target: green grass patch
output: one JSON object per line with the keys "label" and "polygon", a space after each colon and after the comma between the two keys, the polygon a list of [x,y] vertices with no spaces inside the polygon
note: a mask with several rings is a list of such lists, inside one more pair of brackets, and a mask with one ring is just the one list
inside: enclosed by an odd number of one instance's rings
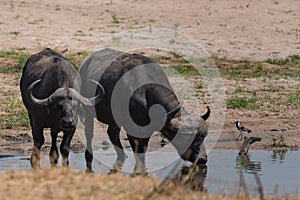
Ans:
{"label": "green grass patch", "polygon": [[297,90],[295,93],[291,94],[288,95],[287,103],[288,101],[288,103],[293,105],[298,109],[300,109],[300,90]]}
{"label": "green grass patch", "polygon": [[[174,71],[174,70],[178,73],[184,76],[194,76],[199,75],[199,73],[197,69],[192,65],[190,64],[188,60],[186,60],[179,55],[178,53],[174,52],[170,52],[168,53],[172,56],[171,57],[167,56],[168,57],[163,56],[155,55],[150,56],[151,59],[162,66],[165,72],[167,71],[168,72],[167,75],[170,74],[174,74]],[[168,68],[171,68],[171,70],[166,69]],[[168,73],[172,71],[173,71],[172,73]]]}
{"label": "green grass patch", "polygon": [[30,56],[28,53],[21,53],[17,56],[16,57],[18,65],[18,68],[22,69],[25,65],[27,60]]}
{"label": "green grass patch", "polygon": [[235,94],[248,93],[252,93],[252,91],[244,89],[240,87],[237,87],[234,92]]}
{"label": "green grass patch", "polygon": [[285,137],[282,135],[278,135],[280,136],[274,136],[272,137],[272,141],[271,146],[274,147],[288,147],[288,146],[285,141]]}
{"label": "green grass patch", "polygon": [[248,98],[244,97],[240,97],[236,98],[228,99],[226,103],[227,103],[227,107],[233,109],[253,110],[257,110],[259,108],[258,99],[255,97]]}
{"label": "green grass patch", "polygon": [[21,51],[1,51],[0,54],[0,58],[1,58],[12,61],[11,62],[10,65],[14,65],[9,67],[7,66],[0,67],[0,72],[4,73],[7,72],[11,72],[20,71],[24,66],[26,62],[30,55],[29,53],[25,53]]}
{"label": "green grass patch", "polygon": [[294,77],[300,79],[300,65],[299,67],[296,71],[284,72],[283,75],[285,77]]}
{"label": "green grass patch", "polygon": [[[0,66],[0,73],[4,73],[21,72],[22,68],[25,66],[26,62],[30,56],[31,54],[20,51],[1,51],[0,54],[0,58],[2,58],[6,60],[2,66]],[[78,69],[83,62],[91,53],[92,52],[87,51],[81,51],[76,53],[70,54],[65,54],[64,56],[68,59],[73,63],[74,63]],[[10,64],[5,64],[8,63]]]}
{"label": "green grass patch", "polygon": [[284,78],[291,77],[296,78],[300,77],[300,55],[295,54],[290,56],[286,58],[272,59],[268,59],[264,62],[254,62],[242,60],[242,61],[229,60],[225,58],[219,58],[213,55],[212,58],[218,67],[220,71],[221,75],[232,78],[236,79],[241,78],[253,78],[264,77],[268,78],[281,77],[286,77]]}
{"label": "green grass patch", "polygon": [[300,55],[296,54],[292,55],[286,58],[272,59],[267,59],[266,62],[270,64],[282,66],[299,67],[300,63]]}
{"label": "green grass patch", "polygon": [[[265,69],[261,63],[251,63],[247,61],[241,61],[239,62],[231,61],[231,63],[226,63],[225,59],[224,61],[223,59],[224,64],[223,65],[231,65],[231,68],[227,69],[223,69],[219,67],[222,75],[227,76],[234,78],[251,78],[268,76],[271,72],[269,70]],[[218,60],[219,65],[217,66],[223,66],[219,63],[223,61],[222,60]]]}
{"label": "green grass patch", "polygon": [[0,58],[9,58],[10,57],[18,54],[18,52],[14,51],[1,51],[0,54]]}
{"label": "green grass patch", "polygon": [[268,87],[270,88],[262,89],[261,90],[261,91],[272,92],[272,93],[277,92],[278,92],[282,89],[284,88],[274,87]]}
{"label": "green grass patch", "polygon": [[291,65],[289,66],[298,66],[299,68],[300,59],[300,55],[294,54],[296,55],[292,55],[289,57],[291,60]]}
{"label": "green grass patch", "polygon": [[68,54],[64,56],[71,61],[76,67],[78,69],[80,68],[81,64],[86,60],[91,53],[92,52],[86,51],[82,51],[78,52],[74,54]]}
{"label": "green grass patch", "polygon": [[9,32],[9,34],[14,35],[16,36],[20,34],[20,32],[16,31],[11,31],[13,32]]}
{"label": "green grass patch", "polygon": [[7,114],[2,115],[0,121],[0,125],[1,129],[11,129],[17,127],[26,127],[26,128],[30,127],[29,122],[27,111],[21,100],[15,95],[11,95],[5,99],[1,102],[3,111]]}
{"label": "green grass patch", "polygon": [[184,76],[195,76],[199,74],[197,70],[197,68],[196,70],[193,66],[189,65],[176,65],[174,66],[170,66],[179,73]]}
{"label": "green grass patch", "polygon": [[203,89],[204,88],[203,84],[199,83],[195,85],[195,88],[199,90]]}
{"label": "green grass patch", "polygon": [[239,67],[245,69],[249,69],[253,66],[252,65],[249,61],[242,61],[239,63]]}
{"label": "green grass patch", "polygon": [[233,76],[233,77],[241,75],[242,72],[241,69],[231,69],[227,71],[224,73],[224,74],[228,76]]}
{"label": "green grass patch", "polygon": [[282,66],[287,64],[289,61],[289,59],[287,58],[281,59],[283,58],[278,58],[280,59],[267,59],[266,62],[270,64],[278,65]]}
{"label": "green grass patch", "polygon": [[150,59],[157,63],[161,64],[161,62],[165,59],[161,56],[155,55],[151,56],[150,55]]}

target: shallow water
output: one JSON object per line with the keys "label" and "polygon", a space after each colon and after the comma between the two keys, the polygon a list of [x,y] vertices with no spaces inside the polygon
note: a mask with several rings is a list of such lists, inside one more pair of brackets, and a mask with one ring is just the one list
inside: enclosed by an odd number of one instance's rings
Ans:
{"label": "shallow water", "polygon": [[[238,157],[238,151],[234,150],[224,150],[214,149],[208,153],[208,159],[207,168],[203,169],[197,176],[193,184],[196,182],[197,188],[206,191],[211,194],[219,193],[228,195],[231,194],[236,194],[239,190],[240,181],[244,178],[248,194],[259,195],[257,181],[256,183],[255,174],[257,174],[262,184],[264,195],[295,196],[299,196],[300,186],[300,173],[299,169],[300,163],[300,151],[293,151],[279,152],[259,150],[251,150],[249,154],[249,158],[244,158]],[[163,180],[168,178],[172,178],[177,176],[183,166],[187,166],[187,163],[178,158],[177,154],[170,145],[146,154],[146,162],[147,170],[149,175]],[[94,152],[95,158],[93,169],[96,173],[109,173],[114,163],[116,156],[112,147],[104,150],[102,149]],[[22,169],[31,170],[29,157],[3,156],[0,155],[0,170],[6,170],[11,169],[18,170]],[[70,152],[70,168],[77,169],[81,171],[85,171],[84,153],[74,153]],[[133,171],[135,162],[132,154],[130,150],[125,150],[128,157],[122,167],[123,174],[129,174]],[[49,162],[48,155],[44,155],[42,161],[42,166],[48,166]],[[241,189],[242,193],[245,190]]]}
{"label": "shallow water", "polygon": [[255,150],[251,150],[249,154],[250,163],[250,167],[244,165],[244,162],[237,157],[238,151],[230,150],[213,150],[209,156],[207,177],[205,183],[209,193],[226,193],[232,194],[236,193],[240,180],[239,169],[242,169],[246,184],[250,194],[258,194],[258,190],[254,175],[255,171],[259,175],[265,195],[277,195],[284,196],[299,195],[300,185],[300,173],[299,169],[300,159],[300,151],[275,152],[271,151]]}

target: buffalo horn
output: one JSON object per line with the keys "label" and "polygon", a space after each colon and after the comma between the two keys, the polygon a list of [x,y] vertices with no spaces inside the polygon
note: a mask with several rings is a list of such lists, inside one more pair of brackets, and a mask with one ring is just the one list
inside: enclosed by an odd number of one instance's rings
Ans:
{"label": "buffalo horn", "polygon": [[57,97],[58,96],[62,96],[64,92],[64,88],[59,88],[52,94],[50,96],[43,99],[37,99],[33,94],[33,89],[37,83],[41,82],[41,79],[39,79],[30,84],[30,85],[27,90],[27,95],[31,101],[33,103],[37,105],[43,106],[47,106],[53,103],[53,102]]}
{"label": "buffalo horn", "polygon": [[[31,101],[33,103],[37,105],[43,106],[47,106],[53,103],[57,98],[62,97],[67,97],[68,93],[66,88],[59,88],[52,94],[49,97],[42,99],[35,98],[32,91],[36,84],[37,84],[42,81],[39,78],[36,82],[35,80],[32,84],[31,83],[27,90],[27,95]],[[96,81],[93,80],[89,80],[96,84],[99,92],[97,96],[90,98],[86,98],[82,96],[79,92],[72,88],[69,88],[70,94],[75,99],[76,99],[82,103],[87,106],[93,106],[101,102],[102,99],[105,93],[104,89],[102,85]]]}
{"label": "buffalo horn", "polygon": [[105,94],[105,91],[102,85],[98,82],[94,80],[89,80],[92,82],[96,84],[97,86],[97,90],[99,91],[97,96],[90,98],[83,97],[82,95],[78,94],[78,98],[80,101],[82,103],[87,106],[93,106],[101,102]]}
{"label": "buffalo horn", "polygon": [[202,116],[201,116],[204,121],[206,121],[210,115],[210,111],[211,112],[209,107],[207,105],[207,112]]}

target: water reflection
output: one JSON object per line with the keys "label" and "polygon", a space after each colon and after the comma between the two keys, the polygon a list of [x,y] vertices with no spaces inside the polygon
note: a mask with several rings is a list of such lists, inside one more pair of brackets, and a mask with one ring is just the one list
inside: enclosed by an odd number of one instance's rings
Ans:
{"label": "water reflection", "polygon": [[251,161],[248,155],[240,155],[236,157],[236,167],[237,169],[241,169],[246,173],[251,173],[249,174],[257,173],[261,172],[262,168],[262,162],[258,161]]}
{"label": "water reflection", "polygon": [[243,190],[245,195],[248,199],[249,195],[248,187],[243,173],[243,172],[246,173],[253,174],[254,177],[256,182],[257,186],[258,193],[260,197],[260,199],[264,199],[264,197],[263,186],[259,175],[259,171],[260,173],[262,169],[261,164],[261,162],[252,162],[247,154],[239,154],[236,159],[236,168],[238,169],[239,177],[239,183],[238,194],[241,194],[242,189]]}
{"label": "water reflection", "polygon": [[187,187],[192,190],[201,191],[207,192],[207,189],[204,184],[206,179],[207,173],[207,166],[205,165],[196,165],[194,166],[183,166],[182,168],[175,176],[172,180],[174,183],[186,186]]}
{"label": "water reflection", "polygon": [[13,157],[15,155],[0,155],[0,159],[4,158]]}
{"label": "water reflection", "polygon": [[280,160],[278,161],[283,162],[285,158],[288,151],[289,150],[273,150],[272,159],[273,160],[275,161]]}
{"label": "water reflection", "polygon": [[[250,150],[249,156],[238,156],[238,150],[225,150],[213,149],[208,155],[208,163],[204,166],[199,166],[191,174],[192,167],[187,163],[178,158],[178,153],[169,148],[167,152],[152,152],[147,155],[146,164],[148,175],[163,180],[172,180],[174,183],[184,185],[191,189],[204,191],[210,194],[236,195],[238,191],[241,192],[259,196],[263,189],[264,195],[297,196],[300,184],[300,175],[299,171],[300,159],[300,151],[292,151],[280,152],[276,151]],[[95,151],[95,157],[98,161],[93,163],[93,168],[96,173],[110,173],[117,169],[122,169],[127,176],[133,172],[135,160],[131,153],[124,163],[115,163],[116,156],[113,148],[109,150],[104,150]],[[25,170],[31,170],[29,157],[16,157],[0,156],[0,170],[6,170],[13,169],[19,171],[20,169]],[[84,172],[86,168],[83,154],[70,152],[70,168]],[[47,154],[42,157],[42,167],[49,167],[49,156]],[[157,166],[167,166],[166,168]],[[277,188],[275,193],[274,188]]]}

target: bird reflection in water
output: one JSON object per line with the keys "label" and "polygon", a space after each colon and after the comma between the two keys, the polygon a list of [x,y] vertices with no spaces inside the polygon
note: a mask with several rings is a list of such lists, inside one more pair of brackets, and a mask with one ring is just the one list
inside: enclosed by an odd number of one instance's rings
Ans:
{"label": "bird reflection in water", "polygon": [[191,166],[183,166],[182,168],[175,176],[172,180],[175,184],[179,184],[185,186],[189,189],[196,191],[200,191],[207,192],[207,188],[205,186],[205,181],[207,174],[207,166],[205,165],[195,165]]}
{"label": "bird reflection in water", "polygon": [[239,175],[239,185],[238,194],[241,194],[241,190],[245,191],[243,192],[247,199],[249,196],[248,188],[245,180],[244,173],[253,174],[256,182],[258,191],[260,198],[260,199],[264,199],[263,188],[259,175],[259,172],[261,172],[262,166],[261,167],[262,163],[260,162],[252,162],[247,154],[239,154],[236,159],[236,167],[238,171]]}

